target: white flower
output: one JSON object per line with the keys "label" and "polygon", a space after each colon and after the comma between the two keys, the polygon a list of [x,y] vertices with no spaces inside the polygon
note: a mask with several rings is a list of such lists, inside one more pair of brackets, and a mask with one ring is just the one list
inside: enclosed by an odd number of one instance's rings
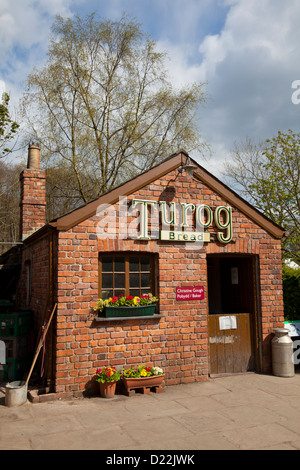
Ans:
{"label": "white flower", "polygon": [[158,375],[163,373],[163,370],[161,368],[157,367],[153,367],[153,369],[154,375]]}

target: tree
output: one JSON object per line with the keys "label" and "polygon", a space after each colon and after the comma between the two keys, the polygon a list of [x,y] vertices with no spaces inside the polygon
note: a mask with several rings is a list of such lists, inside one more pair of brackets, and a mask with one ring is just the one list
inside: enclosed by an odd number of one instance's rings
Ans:
{"label": "tree", "polygon": [[0,254],[6,251],[10,248],[10,244],[5,244],[8,242],[18,242],[20,234],[20,212],[19,208],[20,198],[20,174],[22,166],[21,164],[17,165],[9,165],[2,161],[0,163],[0,243]]}
{"label": "tree", "polygon": [[[0,243],[0,254],[6,251],[10,247],[5,243],[18,241],[19,237],[19,179],[20,167],[10,165],[9,167],[3,160],[0,163]],[[10,117],[9,106],[10,97],[7,93],[3,93],[0,103],[0,158],[3,158],[13,151],[9,148],[9,144],[14,138],[20,126]]]}
{"label": "tree", "polygon": [[[192,84],[176,91],[166,79],[166,54],[157,51],[155,43],[144,35],[137,23],[124,17],[119,22],[97,19],[93,13],[85,18],[65,19],[58,15],[53,25],[47,63],[40,70],[35,70],[28,76],[27,89],[24,99],[24,109],[34,137],[40,140],[43,151],[44,165],[48,168],[52,167],[69,175],[71,184],[66,192],[78,204],[95,198],[132,176],[150,168],[164,158],[182,147],[190,151],[195,150],[201,151],[202,145],[197,126],[197,114],[199,106],[206,100],[202,84]],[[57,190],[60,184],[59,180],[54,182]]]}
{"label": "tree", "polygon": [[283,267],[283,292],[284,308],[284,312],[285,320],[290,321],[300,321],[300,268],[296,269],[291,267],[284,264]]}
{"label": "tree", "polygon": [[225,165],[225,175],[235,184],[236,189],[247,199],[272,220],[286,230],[287,234],[284,238],[282,245],[284,258],[290,258],[300,265],[300,135],[290,130],[286,133],[279,131],[277,136],[261,144],[254,145],[249,139],[241,146],[236,146],[232,155],[231,161]]}
{"label": "tree", "polygon": [[7,93],[2,93],[2,102],[0,102],[0,157],[3,157],[12,151],[6,146],[14,137],[19,127],[17,123],[11,119],[9,111],[9,102],[10,98]]}

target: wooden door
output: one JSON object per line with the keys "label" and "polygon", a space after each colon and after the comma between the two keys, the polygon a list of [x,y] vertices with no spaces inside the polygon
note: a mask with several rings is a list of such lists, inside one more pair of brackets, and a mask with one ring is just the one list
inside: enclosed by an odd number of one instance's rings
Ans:
{"label": "wooden door", "polygon": [[[210,365],[210,374],[231,373],[243,373],[254,369],[254,360],[252,350],[251,317],[251,313],[242,313],[233,315],[210,315],[208,324],[209,328]],[[224,324],[228,321],[227,317],[231,317],[231,322],[235,317],[236,327],[226,329],[222,329]]]}
{"label": "wooden door", "polygon": [[208,279],[209,286],[208,293],[210,302],[210,296],[214,296],[219,300],[217,304],[215,300],[211,302],[214,306],[214,310],[209,312],[208,319],[208,327],[210,358],[210,374],[235,373],[243,373],[254,369],[255,363],[253,349],[253,336],[255,316],[254,311],[254,297],[253,274],[252,262],[251,258],[232,258],[221,257],[213,262],[217,266],[218,276],[213,277],[212,272]]}

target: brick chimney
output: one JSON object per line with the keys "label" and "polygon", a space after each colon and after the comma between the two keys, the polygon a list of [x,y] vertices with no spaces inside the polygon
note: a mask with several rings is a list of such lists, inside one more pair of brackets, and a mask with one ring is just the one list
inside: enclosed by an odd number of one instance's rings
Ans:
{"label": "brick chimney", "polygon": [[46,172],[39,169],[40,152],[39,145],[31,144],[28,149],[28,156],[27,169],[23,170],[20,176],[21,189],[20,214],[20,237],[22,241],[26,238],[45,225],[46,219]]}

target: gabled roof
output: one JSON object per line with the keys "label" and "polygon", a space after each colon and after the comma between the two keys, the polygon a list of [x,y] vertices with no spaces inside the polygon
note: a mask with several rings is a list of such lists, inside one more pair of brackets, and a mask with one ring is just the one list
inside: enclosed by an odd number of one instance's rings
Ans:
{"label": "gabled roof", "polygon": [[[75,226],[81,222],[96,214],[97,209],[100,204],[114,204],[119,201],[120,196],[127,196],[137,191],[143,187],[162,177],[168,173],[176,169],[184,163],[189,156],[185,150],[180,150],[152,168],[113,189],[96,199],[73,211],[50,222],[49,225],[59,230],[67,230]],[[273,222],[218,179],[201,166],[194,160],[190,159],[193,165],[196,167],[193,171],[194,176],[200,180],[218,194],[229,203],[233,205],[248,217],[275,237],[279,239],[283,237],[284,233],[284,229]]]}

